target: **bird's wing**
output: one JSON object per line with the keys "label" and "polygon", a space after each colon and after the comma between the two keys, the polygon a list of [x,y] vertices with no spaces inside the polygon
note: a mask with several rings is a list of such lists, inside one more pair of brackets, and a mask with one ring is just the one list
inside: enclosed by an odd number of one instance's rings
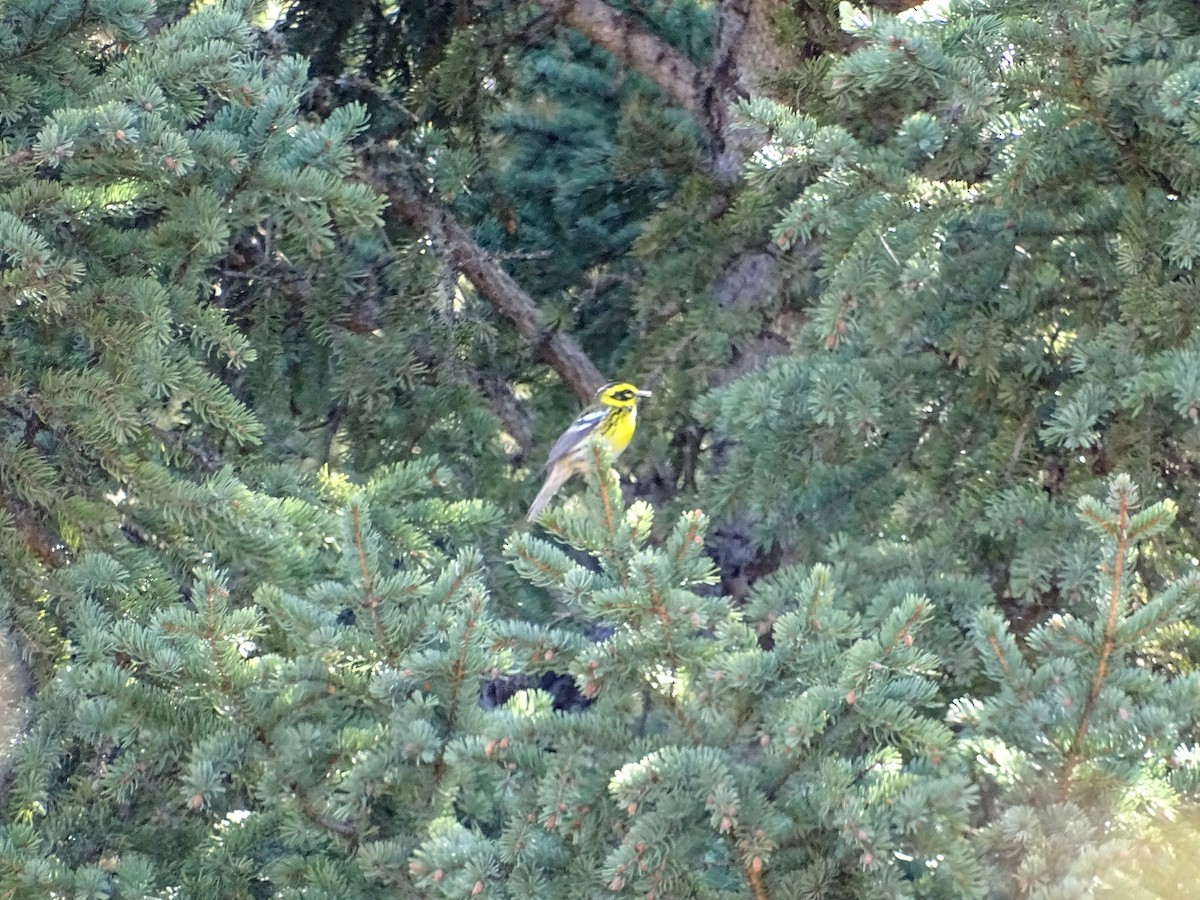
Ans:
{"label": "bird's wing", "polygon": [[549,453],[545,468],[551,468],[594,430],[607,414],[607,410],[603,406],[583,411],[563,433],[552,447]]}

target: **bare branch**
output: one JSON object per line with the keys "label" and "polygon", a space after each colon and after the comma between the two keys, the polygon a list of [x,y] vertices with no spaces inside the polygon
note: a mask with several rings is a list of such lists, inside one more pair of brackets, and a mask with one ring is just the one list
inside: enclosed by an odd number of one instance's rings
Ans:
{"label": "bare branch", "polygon": [[528,412],[519,402],[503,379],[490,376],[478,371],[473,371],[472,380],[482,395],[486,398],[495,414],[500,420],[505,430],[517,446],[519,455],[523,456],[529,452],[533,444],[533,429]]}
{"label": "bare branch", "polygon": [[926,0],[871,0],[866,6],[888,13],[895,14],[917,7],[922,4]]}
{"label": "bare branch", "polygon": [[472,283],[500,314],[513,323],[519,333],[532,347],[536,357],[550,365],[583,403],[589,402],[596,391],[606,380],[592,361],[572,337],[548,328],[535,301],[520,286],[474,239],[458,222],[451,212],[418,188],[407,177],[394,173],[379,173],[367,168],[359,168],[359,179],[389,199],[389,209],[406,222],[425,231],[439,254]]}

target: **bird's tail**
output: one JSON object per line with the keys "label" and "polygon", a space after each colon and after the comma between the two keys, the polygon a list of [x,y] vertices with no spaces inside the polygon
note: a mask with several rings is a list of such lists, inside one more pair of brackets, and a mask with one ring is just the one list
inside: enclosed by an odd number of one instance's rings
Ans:
{"label": "bird's tail", "polygon": [[562,465],[551,469],[548,474],[545,482],[532,503],[527,516],[527,521],[531,523],[535,522],[549,501],[562,486],[574,473]]}

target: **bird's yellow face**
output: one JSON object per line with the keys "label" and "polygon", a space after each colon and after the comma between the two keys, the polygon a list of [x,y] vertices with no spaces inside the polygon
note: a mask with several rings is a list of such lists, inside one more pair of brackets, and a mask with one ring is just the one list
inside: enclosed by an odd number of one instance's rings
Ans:
{"label": "bird's yellow face", "polygon": [[639,389],[630,383],[619,382],[608,384],[599,389],[595,397],[595,402],[602,405],[622,409],[635,407],[638,399],[651,396],[651,392]]}

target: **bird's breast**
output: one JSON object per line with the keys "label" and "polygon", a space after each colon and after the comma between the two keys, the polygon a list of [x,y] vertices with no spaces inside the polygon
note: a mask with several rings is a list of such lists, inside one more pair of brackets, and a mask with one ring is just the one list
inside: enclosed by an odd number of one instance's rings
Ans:
{"label": "bird's breast", "polygon": [[613,423],[611,428],[606,432],[605,437],[614,455],[619,454],[628,446],[634,433],[636,425],[636,407],[630,407],[629,409],[621,411]]}

